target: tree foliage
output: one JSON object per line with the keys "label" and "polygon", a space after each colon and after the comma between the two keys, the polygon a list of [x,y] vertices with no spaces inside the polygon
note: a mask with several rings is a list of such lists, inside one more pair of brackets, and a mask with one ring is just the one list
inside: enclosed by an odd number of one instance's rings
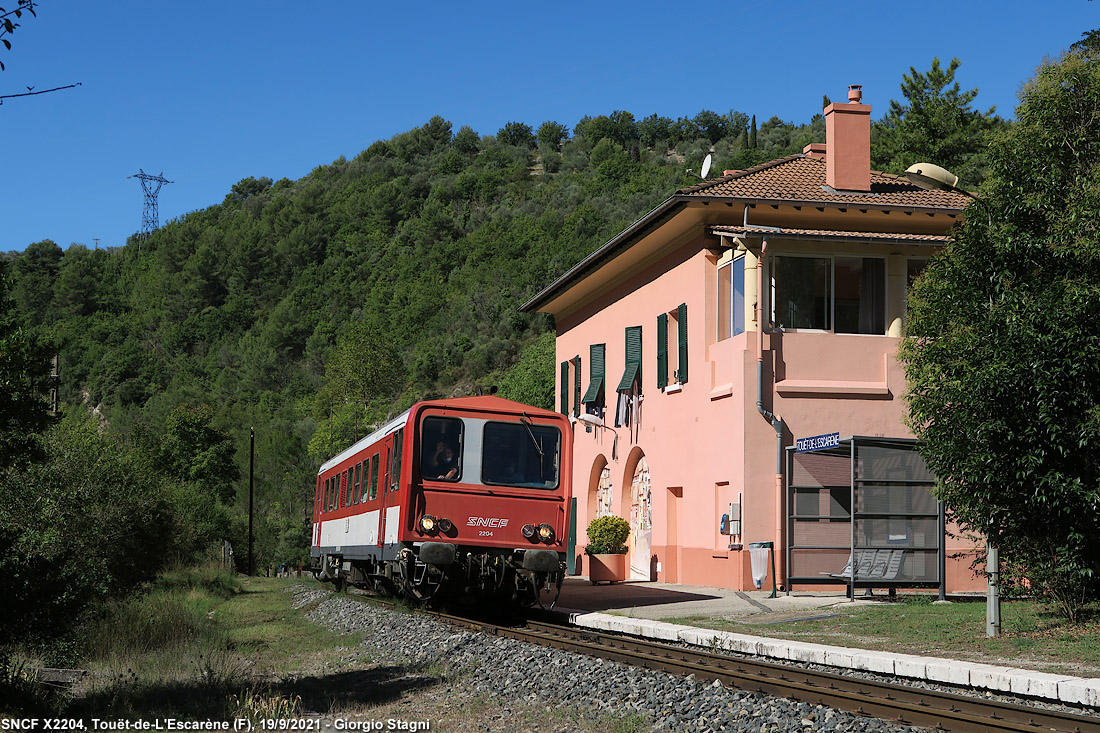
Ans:
{"label": "tree foliage", "polygon": [[17,324],[14,307],[7,294],[6,265],[0,261],[0,470],[27,461],[41,458],[43,454],[39,436],[49,423],[45,394],[49,386],[47,352],[31,333]]}
{"label": "tree foliage", "polygon": [[938,492],[964,527],[990,535],[1007,561],[1021,565],[1034,587],[1047,592],[1071,619],[1095,592],[1100,570],[1100,230],[1100,56],[1090,50],[1074,50],[1057,62],[1043,66],[1024,88],[1014,127],[996,138],[989,150],[989,176],[983,197],[968,207],[966,219],[942,254],[933,259],[911,294],[909,338],[900,349],[910,384],[908,398],[911,426],[925,444],[923,451],[940,480]]}
{"label": "tree foliage", "polygon": [[899,174],[916,162],[930,162],[945,168],[958,176],[962,185],[978,185],[985,175],[986,163],[985,152],[992,133],[1004,125],[992,107],[985,113],[970,108],[978,93],[977,89],[962,91],[954,76],[961,63],[958,58],[953,58],[946,69],[942,67],[939,58],[934,58],[929,72],[919,72],[913,66],[903,78],[901,89],[904,101],[891,100],[889,112],[872,127],[872,165],[884,171]]}

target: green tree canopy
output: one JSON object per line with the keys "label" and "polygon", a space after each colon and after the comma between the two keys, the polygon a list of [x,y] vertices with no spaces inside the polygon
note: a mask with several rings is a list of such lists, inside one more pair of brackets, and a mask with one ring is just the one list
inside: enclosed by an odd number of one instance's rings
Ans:
{"label": "green tree canopy", "polygon": [[910,425],[924,444],[923,452],[939,479],[938,493],[965,528],[988,534],[1006,560],[1023,566],[1033,587],[1047,591],[1071,619],[1096,589],[1100,568],[1100,230],[1100,75],[1100,56],[1077,49],[1055,63],[1043,66],[1023,89],[1016,124],[990,145],[987,195],[971,205],[951,244],[932,261],[911,292],[909,337],[900,350],[909,382]]}
{"label": "green tree canopy", "polygon": [[903,75],[901,90],[906,101],[891,100],[889,112],[872,127],[872,165],[883,171],[899,174],[916,162],[934,163],[953,172],[965,186],[981,183],[986,167],[985,152],[992,132],[1005,124],[992,107],[985,113],[970,108],[978,92],[977,88],[963,92],[954,77],[961,61],[955,57],[945,70],[938,59],[934,57],[930,71],[922,73],[911,67],[910,74]]}
{"label": "green tree canopy", "polygon": [[0,260],[0,470],[26,460],[43,457],[39,435],[50,422],[45,397],[49,382],[47,353],[30,333],[17,325],[12,301],[8,298],[6,265]]}

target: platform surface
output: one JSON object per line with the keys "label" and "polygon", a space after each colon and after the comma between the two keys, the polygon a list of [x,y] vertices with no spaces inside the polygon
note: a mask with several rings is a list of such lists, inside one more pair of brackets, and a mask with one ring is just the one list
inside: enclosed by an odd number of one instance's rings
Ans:
{"label": "platform surface", "polygon": [[815,663],[842,669],[861,670],[1037,698],[1057,702],[1100,708],[1100,678],[1084,678],[942,658],[857,649],[770,638],[670,623],[664,619],[696,617],[733,620],[753,616],[753,624],[767,623],[770,616],[777,623],[817,616],[826,616],[837,607],[880,602],[882,597],[848,599],[843,588],[836,591],[778,593],[776,598],[769,598],[771,590],[744,591],[641,581],[594,585],[583,575],[565,579],[556,610],[577,625],[598,630],[630,634],[665,641],[679,641],[772,659]]}

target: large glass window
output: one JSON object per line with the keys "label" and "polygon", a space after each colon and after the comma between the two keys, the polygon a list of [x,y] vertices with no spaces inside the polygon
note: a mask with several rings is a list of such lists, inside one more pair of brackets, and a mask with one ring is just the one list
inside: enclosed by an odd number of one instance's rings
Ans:
{"label": "large glass window", "polygon": [[745,281],[744,259],[742,255],[718,268],[718,327],[717,340],[720,341],[744,332],[745,328],[744,295]]}
{"label": "large glass window", "polygon": [[482,466],[482,482],[486,484],[498,484],[534,488],[555,488],[558,484],[561,444],[561,433],[556,427],[522,423],[489,422],[485,424],[484,431]]}
{"label": "large glass window", "polygon": [[423,478],[451,481],[457,481],[461,478],[463,426],[462,421],[456,418],[428,417],[422,422],[421,445],[421,473]]}
{"label": "large glass window", "polygon": [[781,328],[830,330],[830,262],[828,258],[775,256],[772,263],[773,310],[772,315],[774,324]]}
{"label": "large glass window", "polygon": [[776,256],[772,263],[772,320],[776,326],[786,329],[832,330],[837,333],[870,334],[886,334],[886,282],[885,259],[876,257],[838,256],[834,258],[818,257]]}
{"label": "large glass window", "polygon": [[855,257],[836,257],[834,261],[835,303],[835,331],[839,333],[885,334],[885,260],[881,258]]}

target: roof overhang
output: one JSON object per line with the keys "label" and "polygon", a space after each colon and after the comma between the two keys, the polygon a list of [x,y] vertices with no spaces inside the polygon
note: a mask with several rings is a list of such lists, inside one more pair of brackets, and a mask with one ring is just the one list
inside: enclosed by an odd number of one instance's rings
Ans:
{"label": "roof overhang", "polygon": [[944,235],[846,231],[788,228],[776,228],[733,226],[714,226],[709,230],[715,235],[750,239],[763,238],[806,239],[870,243],[924,245],[941,247],[947,244],[948,236]]}

